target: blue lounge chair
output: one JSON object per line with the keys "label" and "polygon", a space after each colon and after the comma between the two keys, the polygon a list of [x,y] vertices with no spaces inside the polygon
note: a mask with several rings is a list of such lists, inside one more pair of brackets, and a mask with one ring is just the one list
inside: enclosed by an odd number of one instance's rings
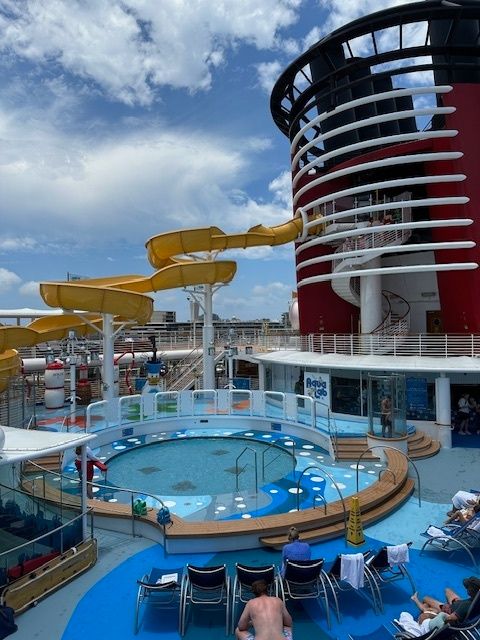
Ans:
{"label": "blue lounge chair", "polygon": [[472,551],[480,547],[480,512],[475,514],[468,522],[461,524],[452,523],[438,527],[438,532],[443,532],[436,534],[428,533],[429,526],[421,535],[427,538],[421,549],[420,554],[427,548],[443,551],[450,553],[460,550],[466,551],[471,560],[473,565],[477,568],[477,563]]}
{"label": "blue lounge chair", "polygon": [[254,597],[251,587],[254,581],[264,579],[268,588],[268,594],[283,598],[283,591],[280,577],[276,569],[275,565],[261,566],[249,566],[237,563],[236,566],[236,573],[233,584],[232,591],[231,622],[231,630],[234,631],[237,620],[237,608],[240,603],[245,604]]}
{"label": "blue lounge chair", "polygon": [[300,560],[293,561],[287,559],[285,563],[285,568],[282,582],[285,599],[299,600],[308,599],[314,599],[322,605],[326,613],[327,624],[330,629],[330,620],[329,603],[327,586],[328,582],[323,571],[324,560],[322,559],[300,561]]}
{"label": "blue lounge chair", "polygon": [[[381,593],[385,587],[393,583],[406,578],[410,583],[413,594],[416,590],[415,584],[412,577],[404,563],[398,563],[392,566],[389,564],[388,551],[386,545],[378,551],[366,560],[366,567],[371,573],[375,586],[375,591],[377,598],[377,606],[379,611],[383,611],[383,601]],[[411,546],[411,541],[407,546]]]}
{"label": "blue lounge chair", "polygon": [[182,590],[184,586],[183,572],[183,568],[169,569],[161,569],[153,568],[149,574],[145,574],[140,580],[137,580],[138,587],[134,620],[134,633],[137,634],[140,628],[142,620],[141,618],[142,610],[149,606],[157,608],[174,608],[178,607],[179,613],[179,627],[180,625],[180,603],[182,599]]}
{"label": "blue lounge chair", "polygon": [[226,635],[228,635],[230,630],[230,578],[228,575],[226,565],[222,565],[213,567],[197,567],[187,563],[184,587],[182,590],[180,608],[180,634],[184,636],[189,612],[195,605],[204,608],[225,608],[225,627]]}

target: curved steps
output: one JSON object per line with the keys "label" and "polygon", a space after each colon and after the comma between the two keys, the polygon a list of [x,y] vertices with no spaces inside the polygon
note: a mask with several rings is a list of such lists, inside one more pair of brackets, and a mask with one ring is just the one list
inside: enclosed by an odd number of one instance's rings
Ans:
{"label": "curved steps", "polygon": [[[413,492],[415,487],[415,483],[413,479],[407,479],[400,490],[391,498],[387,501],[367,511],[362,511],[361,505],[361,516],[362,526],[369,525],[385,517],[395,509],[401,506],[410,496]],[[344,535],[345,531],[345,527],[343,519],[341,521],[330,525],[321,526],[311,530],[303,530],[301,540],[312,543],[337,537]],[[265,545],[280,550],[288,542],[287,535],[285,534],[279,536],[265,537],[259,539]]]}
{"label": "curved steps", "polygon": [[[233,538],[238,539],[238,548],[253,548],[256,539],[261,544],[274,547],[284,544],[286,531],[292,526],[296,526],[302,533],[302,537],[311,540],[325,539],[343,535],[345,529],[344,514],[341,499],[328,504],[327,513],[321,508],[312,508],[299,511],[247,519],[218,520],[201,522],[185,520],[172,514],[173,525],[166,529],[166,539],[163,538],[163,528],[156,523],[156,510],[152,509],[145,516],[134,518],[153,527],[151,535],[144,529],[143,536],[168,543],[169,553],[184,552],[186,542],[191,550],[205,544],[207,540]],[[401,504],[414,491],[414,481],[408,478],[408,461],[401,452],[394,450],[386,450],[385,454],[391,474],[384,473],[380,479],[358,493],[359,503],[364,523],[368,524],[384,517]],[[126,504],[108,503],[98,500],[89,500],[89,507],[93,508],[95,516],[117,518],[131,519],[131,506]],[[58,488],[47,485],[45,489],[45,498],[50,501],[59,502]],[[345,509],[348,518],[351,502],[351,496],[344,499]],[[33,480],[23,481],[23,488],[32,490]],[[71,503],[79,504],[79,496],[71,496]],[[36,482],[43,486],[43,479],[39,478]],[[241,546],[248,542],[248,547]],[[64,505],[68,502],[64,499]]]}
{"label": "curved steps", "polygon": [[[439,451],[441,447],[439,442],[434,440],[429,436],[421,432],[416,432],[409,436],[407,441],[408,447],[408,454],[411,459],[416,460],[430,457],[436,455]],[[349,438],[338,438],[336,444],[336,456],[338,460],[352,460],[356,461],[367,448],[367,436],[360,436]],[[376,457],[369,452],[362,458],[365,460],[372,460]]]}
{"label": "curved steps", "polygon": [[434,456],[439,452],[441,447],[440,443],[429,436],[421,432],[416,432],[416,433],[408,437],[408,455],[413,459],[422,459]]}

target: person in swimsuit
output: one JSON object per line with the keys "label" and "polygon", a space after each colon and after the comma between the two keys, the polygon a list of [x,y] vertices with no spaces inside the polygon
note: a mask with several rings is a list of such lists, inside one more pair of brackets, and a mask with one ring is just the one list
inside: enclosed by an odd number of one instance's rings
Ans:
{"label": "person in swimsuit", "polygon": [[[252,588],[255,598],[251,600],[247,603],[238,623],[235,633],[237,640],[292,640],[292,619],[285,606],[284,602],[279,597],[268,596],[268,587],[266,581],[262,579],[253,582]],[[250,629],[253,625],[254,634],[251,634]]]}
{"label": "person in swimsuit", "polygon": [[450,588],[445,589],[446,604],[432,597],[425,595],[421,601],[415,592],[411,598],[426,617],[431,618],[442,612],[448,614],[445,618],[445,622],[459,623],[463,621],[466,617],[472,604],[473,600],[480,588],[480,579],[474,576],[463,579],[463,584],[469,597],[466,599],[462,599]]}

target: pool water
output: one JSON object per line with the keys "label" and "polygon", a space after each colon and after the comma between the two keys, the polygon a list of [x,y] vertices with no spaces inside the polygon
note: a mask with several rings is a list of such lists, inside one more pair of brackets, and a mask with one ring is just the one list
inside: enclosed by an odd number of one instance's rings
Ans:
{"label": "pool water", "polygon": [[[135,497],[143,498],[149,507],[158,508],[159,502],[151,496],[158,496],[173,513],[188,520],[203,521],[260,517],[315,507],[339,500],[339,490],[343,497],[356,493],[357,464],[348,462],[335,462],[324,449],[306,439],[281,433],[247,430],[237,427],[227,429],[187,428],[173,432],[159,432],[151,434],[127,437],[112,442],[94,450],[95,455],[108,464],[107,480],[97,471],[93,481],[104,485],[93,489],[95,498],[110,502],[130,502],[130,495],[117,487],[127,487],[138,492]],[[358,467],[359,491],[377,481],[378,473],[384,465],[378,461],[370,462],[363,461]],[[66,477],[62,485],[63,492],[78,494],[79,490],[75,468],[71,463],[65,467]],[[241,457],[238,490],[236,483],[236,457],[247,447],[247,452]],[[258,492],[255,486],[255,466],[253,453],[250,449],[257,451]],[[265,461],[265,474],[261,471]]]}
{"label": "pool water", "polygon": [[159,495],[179,495],[231,493],[240,490],[251,492],[257,488],[256,484],[275,483],[292,471],[294,460],[292,453],[275,445],[271,446],[267,443],[244,438],[220,437],[200,437],[187,438],[180,442],[173,440],[152,443],[114,456],[108,463],[108,481],[114,485],[124,487],[131,486],[138,490]]}

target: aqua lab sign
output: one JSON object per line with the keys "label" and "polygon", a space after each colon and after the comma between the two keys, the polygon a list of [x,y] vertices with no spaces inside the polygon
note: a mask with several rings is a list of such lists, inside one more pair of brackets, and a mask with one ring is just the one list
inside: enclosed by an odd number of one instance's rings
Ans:
{"label": "aqua lab sign", "polygon": [[330,406],[330,376],[329,374],[314,372],[305,372],[304,377],[304,383],[305,389],[304,394],[311,397],[313,399],[321,402]]}

